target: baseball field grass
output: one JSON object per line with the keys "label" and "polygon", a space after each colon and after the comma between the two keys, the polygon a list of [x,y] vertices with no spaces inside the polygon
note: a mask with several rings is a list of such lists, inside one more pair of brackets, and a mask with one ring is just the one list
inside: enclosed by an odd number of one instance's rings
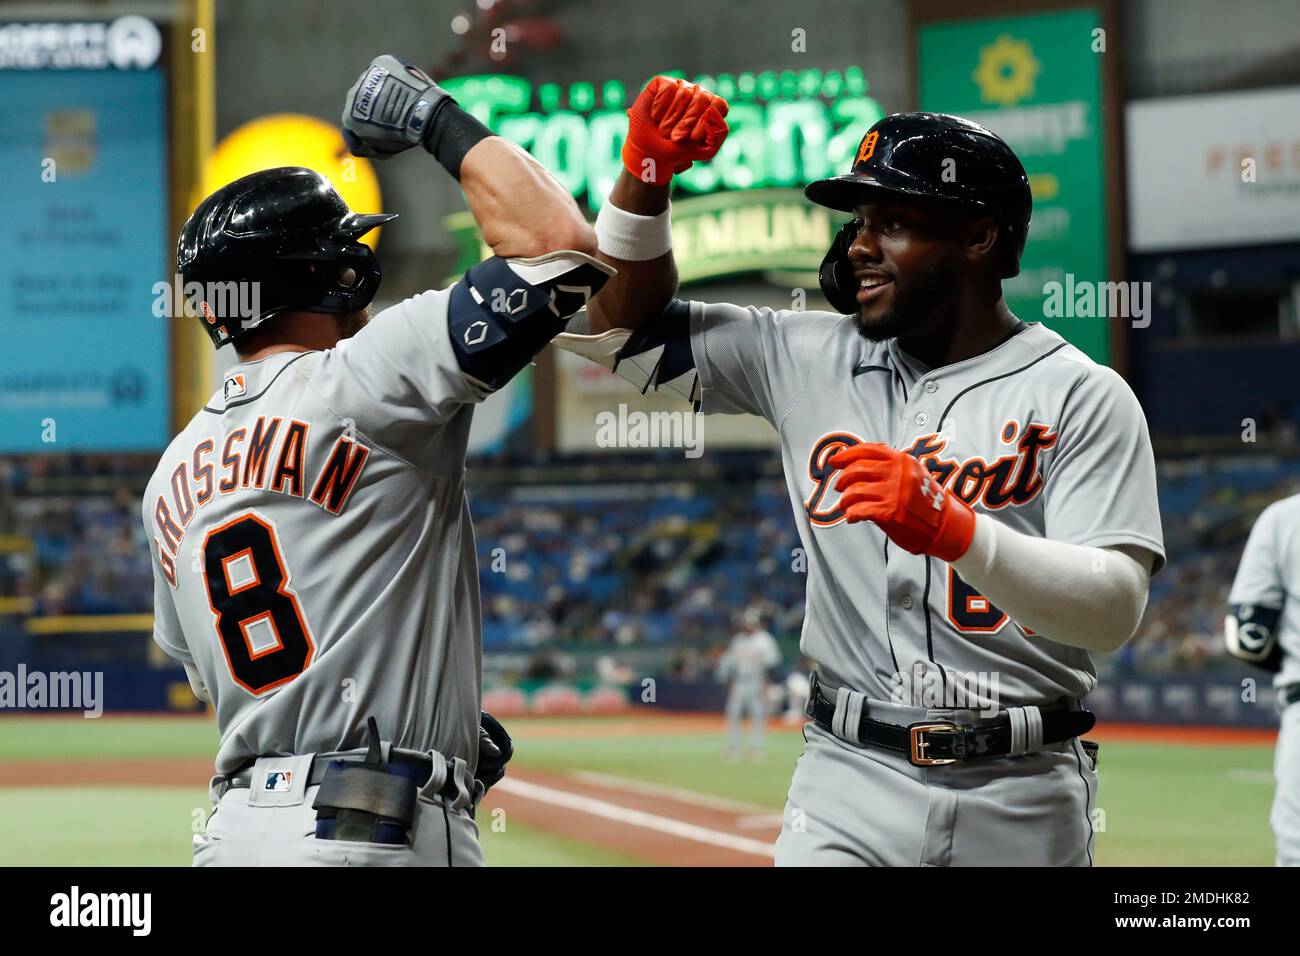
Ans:
{"label": "baseball field grass", "polygon": [[[798,728],[773,723],[762,758],[731,763],[721,758],[721,720],[713,715],[626,715],[513,719],[509,723],[518,751],[509,776],[479,807],[478,820],[487,863],[498,866],[769,865],[791,770],[803,744]],[[6,717],[0,720],[0,865],[188,865],[192,834],[202,829],[208,807],[205,787],[216,745],[215,725],[206,717],[105,717],[93,721],[72,717]],[[1274,851],[1267,818],[1273,793],[1271,741],[1267,735],[1102,726],[1092,735],[1101,741],[1097,858],[1098,865],[1271,865]]]}

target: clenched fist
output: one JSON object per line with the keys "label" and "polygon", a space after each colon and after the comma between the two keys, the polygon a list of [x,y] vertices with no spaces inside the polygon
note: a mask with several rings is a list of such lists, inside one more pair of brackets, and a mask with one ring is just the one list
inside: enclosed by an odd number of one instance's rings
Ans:
{"label": "clenched fist", "polygon": [[667,184],[674,173],[685,171],[697,160],[710,160],[717,152],[729,131],[725,119],[728,109],[727,101],[695,85],[680,79],[655,76],[628,110],[629,130],[622,152],[624,168],[644,182],[659,185]]}
{"label": "clenched fist", "polygon": [[429,148],[427,137],[437,110],[445,103],[455,103],[430,77],[413,64],[389,54],[376,56],[348,92],[341,118],[342,133],[353,155],[384,159],[417,145]]}
{"label": "clenched fist", "polygon": [[927,554],[949,562],[957,560],[968,551],[975,528],[975,514],[967,504],[942,487],[926,467],[912,456],[882,444],[862,443],[845,448],[829,459],[830,466],[844,470],[834,485],[842,494],[839,505],[850,523],[865,520],[873,521],[900,547],[913,554]]}

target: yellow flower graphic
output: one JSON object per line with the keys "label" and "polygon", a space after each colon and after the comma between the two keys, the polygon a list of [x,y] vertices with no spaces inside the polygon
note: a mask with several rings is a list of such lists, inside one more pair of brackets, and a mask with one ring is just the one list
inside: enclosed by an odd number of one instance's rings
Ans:
{"label": "yellow flower graphic", "polygon": [[1033,54],[1030,44],[1026,41],[1017,40],[1004,33],[992,45],[981,48],[979,64],[971,76],[979,87],[982,101],[1009,106],[1033,94],[1035,81],[1041,69],[1041,63]]}

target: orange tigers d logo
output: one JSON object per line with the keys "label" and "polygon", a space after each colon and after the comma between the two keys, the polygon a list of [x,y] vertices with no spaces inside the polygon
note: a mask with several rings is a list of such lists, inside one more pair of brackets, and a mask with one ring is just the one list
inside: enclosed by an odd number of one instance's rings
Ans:
{"label": "orange tigers d logo", "polygon": [[873,131],[866,134],[861,143],[855,159],[855,165],[865,162],[870,159],[873,154],[879,138],[879,133]]}

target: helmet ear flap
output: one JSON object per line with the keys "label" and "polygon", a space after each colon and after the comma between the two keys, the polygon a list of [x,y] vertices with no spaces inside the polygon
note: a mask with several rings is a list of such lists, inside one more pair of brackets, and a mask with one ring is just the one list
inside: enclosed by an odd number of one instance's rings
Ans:
{"label": "helmet ear flap", "polygon": [[821,290],[834,309],[841,314],[857,313],[856,287],[853,266],[848,254],[860,228],[855,219],[847,223],[837,233],[819,269],[818,277]]}

